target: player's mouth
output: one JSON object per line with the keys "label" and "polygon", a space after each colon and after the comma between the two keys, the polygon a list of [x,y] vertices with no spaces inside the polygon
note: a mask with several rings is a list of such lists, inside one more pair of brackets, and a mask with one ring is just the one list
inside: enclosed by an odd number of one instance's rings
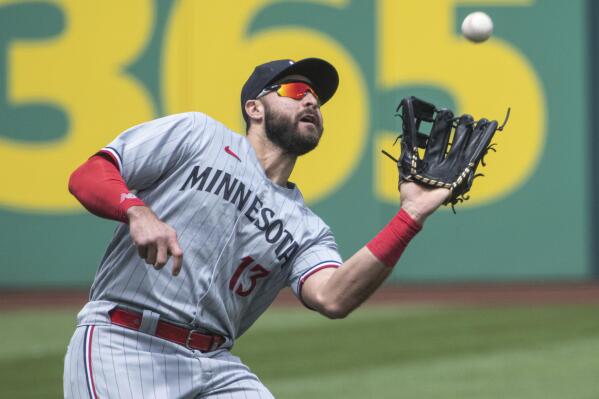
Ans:
{"label": "player's mouth", "polygon": [[316,126],[318,126],[318,117],[312,114],[305,114],[298,120],[301,122],[310,123]]}

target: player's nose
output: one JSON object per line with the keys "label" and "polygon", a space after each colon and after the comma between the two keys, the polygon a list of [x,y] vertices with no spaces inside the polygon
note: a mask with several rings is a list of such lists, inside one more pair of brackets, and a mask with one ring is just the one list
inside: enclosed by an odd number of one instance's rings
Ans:
{"label": "player's nose", "polygon": [[303,97],[302,101],[302,105],[309,107],[318,108],[320,105],[320,103],[316,96],[309,92],[308,91],[304,97]]}

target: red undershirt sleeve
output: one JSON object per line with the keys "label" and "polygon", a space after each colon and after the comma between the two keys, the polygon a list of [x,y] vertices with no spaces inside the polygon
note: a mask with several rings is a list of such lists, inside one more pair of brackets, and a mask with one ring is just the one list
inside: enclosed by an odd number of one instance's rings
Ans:
{"label": "red undershirt sleeve", "polygon": [[145,206],[144,202],[131,193],[122,177],[118,168],[108,154],[99,153],[89,159],[72,173],[69,180],[69,190],[87,210],[96,215],[105,218],[128,223],[127,210],[133,206]]}

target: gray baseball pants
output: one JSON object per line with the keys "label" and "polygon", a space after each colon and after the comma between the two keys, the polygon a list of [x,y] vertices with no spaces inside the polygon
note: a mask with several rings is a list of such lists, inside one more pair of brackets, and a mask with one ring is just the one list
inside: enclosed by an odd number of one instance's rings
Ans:
{"label": "gray baseball pants", "polygon": [[254,399],[272,399],[272,395],[268,390],[240,359],[224,349],[206,353],[188,349],[178,344],[144,333],[113,325],[84,325],[77,328],[70,342],[64,362],[64,398],[144,398],[163,399],[167,398]]}

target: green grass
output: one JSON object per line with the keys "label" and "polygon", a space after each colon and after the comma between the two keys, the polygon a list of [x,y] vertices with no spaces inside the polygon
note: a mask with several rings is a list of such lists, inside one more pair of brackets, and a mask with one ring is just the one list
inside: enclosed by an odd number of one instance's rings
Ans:
{"label": "green grass", "polygon": [[[278,398],[428,398],[593,399],[599,398],[599,306],[546,306],[542,307],[445,308],[425,307],[373,307],[361,309],[345,320],[331,321],[306,310],[272,309],[240,340],[234,350],[253,370]],[[53,398],[62,396],[62,362],[68,341],[73,330],[75,311],[58,311],[3,313],[0,317],[0,398]]]}
{"label": "green grass", "polygon": [[11,313],[0,313],[0,398],[62,398],[62,365],[67,346],[75,327],[75,318],[77,309],[57,311],[27,311]]}

